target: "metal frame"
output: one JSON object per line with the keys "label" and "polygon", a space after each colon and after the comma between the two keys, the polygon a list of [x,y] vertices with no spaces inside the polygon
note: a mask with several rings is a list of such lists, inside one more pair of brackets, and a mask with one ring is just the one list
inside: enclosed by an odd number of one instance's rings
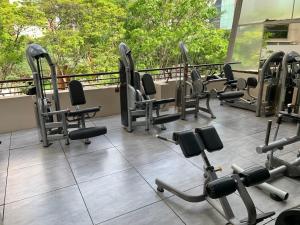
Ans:
{"label": "metal frame", "polygon": [[[46,147],[50,145],[50,140],[56,140],[65,139],[67,145],[69,144],[68,129],[67,131],[68,126],[66,118],[69,110],[61,110],[58,92],[56,74],[55,66],[46,50],[40,46],[36,44],[30,44],[26,51],[26,56],[29,64],[32,71],[34,82],[36,88],[35,105],[35,113],[37,124],[39,131],[40,139],[43,143],[43,146]],[[43,87],[43,77],[41,64],[40,60],[43,58],[46,59],[51,71],[51,81],[53,89],[52,97],[54,102],[54,111],[52,108],[50,100],[47,97],[45,91]]]}
{"label": "metal frame", "polygon": [[[201,111],[210,114],[211,118],[216,118],[216,117],[212,111],[209,103],[210,103],[211,94],[208,92],[206,86],[209,82],[205,82],[200,79],[201,84],[199,85],[203,85],[203,89],[201,93],[194,93],[193,86],[193,81],[190,81],[188,74],[189,72],[189,62],[190,60],[188,54],[188,50],[184,43],[182,41],[179,43],[179,47],[181,54],[180,58],[181,58],[180,63],[183,63],[184,72],[183,73],[183,80],[181,76],[178,82],[178,89],[181,89],[180,92],[181,93],[180,98],[180,102],[178,101],[177,100],[178,104],[176,105],[180,107],[182,116],[180,117],[184,120],[186,119],[186,115],[189,114],[193,114],[196,119],[198,116],[198,112]],[[206,99],[206,107],[203,107],[199,106],[200,102],[201,99]],[[188,95],[188,90],[192,90],[192,95]]]}
{"label": "metal frame", "polygon": [[[225,219],[231,224],[236,225],[252,225],[257,224],[258,217],[255,206],[239,175],[233,173],[231,176],[235,181],[237,185],[237,190],[247,210],[248,215],[246,219],[239,221],[235,217],[232,209],[226,197],[225,196],[218,199],[220,204],[217,204],[214,200],[209,198],[206,188],[206,184],[210,182],[218,179],[216,172],[222,169],[215,169],[210,163],[205,151],[201,151],[201,156],[204,163],[203,170],[205,179],[203,187],[203,193],[199,195],[190,195],[178,190],[170,185],[158,179],[155,180],[156,185],[159,192],[163,192],[164,189],[172,193],[182,199],[189,202],[202,202],[206,201]],[[177,142],[161,136],[157,136],[159,139],[170,142],[177,145]],[[273,215],[275,213],[271,212],[272,213],[261,214],[262,218],[267,218]]]}

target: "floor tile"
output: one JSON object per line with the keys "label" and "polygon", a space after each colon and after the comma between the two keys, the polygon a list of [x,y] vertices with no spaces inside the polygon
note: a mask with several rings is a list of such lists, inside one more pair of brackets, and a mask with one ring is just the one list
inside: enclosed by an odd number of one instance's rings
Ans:
{"label": "floor tile", "polygon": [[143,165],[149,163],[154,162],[158,160],[165,159],[172,157],[176,153],[171,149],[167,146],[162,144],[161,143],[158,139],[154,139],[150,141],[139,142],[135,142],[128,144],[117,146],[117,148],[121,153],[132,165],[137,166]]}
{"label": "floor tile", "polygon": [[77,187],[73,186],[68,188],[63,189],[34,197],[6,205],[5,210],[4,225],[49,225],[92,225],[92,223],[89,216],[82,199]]}
{"label": "floor tile", "polygon": [[37,129],[31,129],[29,130],[25,130],[14,132],[12,133],[11,142],[10,148],[13,149],[23,147],[40,144],[40,142]]}
{"label": "floor tile", "polygon": [[140,177],[138,173],[133,170],[130,170],[118,173],[98,179],[80,184],[80,188],[88,208],[95,224],[99,223],[139,208],[160,200],[152,188]]}
{"label": "floor tile", "polygon": [[106,126],[108,128],[108,132],[112,131],[110,130],[118,129],[122,126],[121,123],[121,116],[119,115],[112,115],[114,116],[110,116],[97,118],[91,121],[96,125],[94,126]]}
{"label": "floor tile", "polygon": [[5,190],[6,182],[7,173],[6,172],[2,172],[1,174],[0,172],[0,205],[3,205],[4,203]]}
{"label": "floor tile", "polygon": [[9,151],[0,151],[0,172],[6,171],[8,166],[8,163]]}
{"label": "floor tile", "polygon": [[[203,176],[203,172],[199,169],[183,158],[179,156],[174,156],[167,159],[159,160],[159,161],[142,166],[137,167],[137,168],[144,178],[150,183],[152,187],[156,190],[157,187],[155,183],[155,179],[158,178],[171,185],[172,185],[182,191],[187,190],[202,184],[204,179]],[[161,195],[168,195],[171,193],[165,192]]]}
{"label": "floor tile", "polygon": [[9,150],[10,144],[11,134],[9,133],[7,134],[0,134],[0,143],[1,141],[0,147],[0,151],[5,151]]}
{"label": "floor tile", "polygon": [[47,164],[33,166],[9,171],[8,176],[6,202],[7,203],[27,198],[33,196],[48,192],[61,188],[76,184],[74,179],[68,163],[64,162],[59,163],[61,164],[51,165]]}
{"label": "floor tile", "polygon": [[91,153],[73,157],[70,158],[69,161],[75,176],[78,182],[86,181],[97,178],[127,169],[131,167],[131,166],[115,148],[105,149],[106,150],[96,151]]}
{"label": "floor tile", "polygon": [[91,144],[86,145],[83,141],[75,140],[76,141],[71,141],[69,145],[65,145],[62,141],[62,146],[67,156],[70,157],[79,155],[87,153],[105,149],[113,147],[113,146],[109,141],[104,135],[99,136],[94,138],[90,138]]}
{"label": "floor tile", "polygon": [[119,217],[108,221],[103,223],[100,224],[102,225],[121,225],[128,224],[149,225],[183,225],[183,222],[162,202],[158,202],[135,211]]}
{"label": "floor tile", "polygon": [[34,145],[16,149],[11,150],[10,155],[10,162],[9,169],[15,169],[22,168],[35,165],[44,164],[55,163],[58,161],[65,161],[65,156],[63,152],[59,143],[60,142],[55,142],[50,146],[46,148],[41,145]]}

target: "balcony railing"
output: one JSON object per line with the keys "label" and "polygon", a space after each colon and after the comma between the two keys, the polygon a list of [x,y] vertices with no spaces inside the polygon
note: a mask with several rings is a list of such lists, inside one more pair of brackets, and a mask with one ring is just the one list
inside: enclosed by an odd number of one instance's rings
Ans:
{"label": "balcony railing", "polygon": [[[103,86],[118,85],[119,83],[119,72],[103,72],[88,74],[79,74],[71,75],[57,76],[58,86],[60,90],[66,90],[70,81],[75,79],[81,81],[84,87],[91,88],[99,88]],[[27,78],[23,79],[8,80],[0,81],[0,96],[9,96],[24,95],[26,91],[33,83],[33,78]],[[154,80],[160,80],[179,79],[183,74],[183,66],[173,66],[175,67],[170,67],[139,70],[138,72],[143,73],[150,73],[154,78]],[[218,63],[214,64],[210,64],[190,65],[189,69],[195,68],[199,69],[201,75],[205,76],[213,74],[220,74],[222,70],[224,64]],[[45,77],[43,78],[45,89],[50,91],[52,88],[51,81],[51,77]],[[229,64],[237,64],[236,62]]]}

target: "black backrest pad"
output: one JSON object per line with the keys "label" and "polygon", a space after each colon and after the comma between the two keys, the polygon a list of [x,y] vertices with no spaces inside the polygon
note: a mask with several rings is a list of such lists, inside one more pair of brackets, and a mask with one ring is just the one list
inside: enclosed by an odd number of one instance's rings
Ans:
{"label": "black backrest pad", "polygon": [[69,84],[69,91],[71,103],[73,106],[86,104],[86,101],[84,92],[83,87],[80,81],[74,80],[72,80]]}
{"label": "black backrest pad", "polygon": [[149,74],[144,74],[142,77],[142,82],[144,90],[146,95],[152,95],[156,94],[156,90],[154,82],[152,76]]}
{"label": "black backrest pad", "polygon": [[213,126],[207,126],[209,127],[197,128],[196,127],[195,132],[199,135],[203,142],[206,150],[209,152],[212,152],[220,150],[223,148],[223,144],[216,130]]}
{"label": "black backrest pad", "polygon": [[229,64],[225,64],[223,68],[224,73],[227,80],[227,81],[234,80],[234,77],[231,66]]}
{"label": "black backrest pad", "polygon": [[200,79],[201,78],[200,75],[199,71],[194,68],[193,70],[192,68],[191,75],[192,81],[195,81]]}
{"label": "black backrest pad", "polygon": [[257,87],[258,82],[256,78],[254,77],[249,77],[247,80],[247,84],[249,87],[253,87],[253,88]]}
{"label": "black backrest pad", "polygon": [[202,142],[196,135],[193,131],[183,131],[179,132],[174,132],[173,135],[173,140],[179,143],[180,146],[185,157],[188,158],[199,155],[204,151],[204,146]]}

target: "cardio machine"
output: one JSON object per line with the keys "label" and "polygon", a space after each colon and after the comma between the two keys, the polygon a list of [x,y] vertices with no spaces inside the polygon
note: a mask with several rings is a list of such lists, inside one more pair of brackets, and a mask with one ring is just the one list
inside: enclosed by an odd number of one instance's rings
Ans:
{"label": "cardio machine", "polygon": [[[136,71],[135,72],[135,67],[131,53],[131,51],[125,43],[121,43],[119,46],[120,57],[121,56],[119,65],[120,85],[121,120],[122,125],[126,128],[128,132],[132,132],[135,125],[136,126],[141,125],[146,127],[146,130],[149,130],[151,126],[157,125],[161,125],[161,129],[165,129],[164,124],[175,121],[180,119],[180,113],[177,113],[160,115],[160,107],[166,104],[175,102],[174,98],[165,99],[157,100],[153,98],[156,93],[155,85],[152,76],[149,74],[144,74],[141,79],[141,75]],[[156,111],[156,116],[153,116],[153,111]]]}
{"label": "cardio machine", "polygon": [[[85,109],[79,109],[79,105],[85,104],[85,98],[82,84],[78,81],[71,81],[69,85],[69,89],[72,105],[76,106],[76,110],[72,111],[68,109],[61,109],[57,83],[56,68],[50,56],[46,50],[39,45],[35,44],[30,44],[26,50],[26,57],[32,72],[34,83],[34,87],[28,92],[35,97],[34,110],[35,108],[35,114],[38,130],[39,128],[40,139],[43,143],[44,148],[51,145],[51,141],[64,139],[66,144],[69,144],[69,140],[85,140],[86,145],[90,143],[89,138],[105,134],[107,131],[106,127],[86,127],[85,123],[85,119],[93,117],[101,108],[97,107]],[[51,84],[46,84],[43,72],[43,61],[45,60],[50,69],[51,77]],[[52,89],[52,102],[48,97],[46,91],[46,85],[51,85]],[[68,130],[71,128],[75,128],[75,130]]]}
{"label": "cardio machine", "polygon": [[[171,142],[175,144],[179,144],[184,155],[187,158],[193,157],[201,155],[204,162],[204,168],[203,168],[205,180],[203,187],[203,194],[195,196],[192,196],[180,191],[160,180],[156,178],[157,189],[160,193],[166,190],[174,194],[180,198],[189,202],[202,202],[206,201],[220,213],[230,224],[249,225],[254,225],[274,215],[274,212],[265,213],[261,214],[257,214],[255,206],[246,188],[266,181],[270,176],[268,170],[262,167],[257,167],[251,168],[239,174],[218,178],[216,172],[220,170],[211,165],[205,151],[212,152],[219,151],[223,148],[223,144],[215,128],[211,126],[208,127],[196,128],[195,131],[182,131],[173,133],[173,139],[169,139],[164,137],[158,136],[157,137],[163,140]],[[236,192],[237,190],[248,212],[248,217],[239,221],[235,217],[231,207],[226,197]],[[215,200],[219,200],[220,205],[216,204]]]}
{"label": "cardio machine", "polygon": [[[189,62],[190,60],[188,54],[188,50],[184,43],[180,41],[179,47],[181,54],[181,63],[183,63],[184,69],[183,77],[181,77],[181,68],[180,71],[180,79],[177,85],[177,99],[176,104],[181,110],[181,119],[186,119],[186,114],[193,114],[196,119],[198,116],[198,112],[201,111],[210,114],[211,118],[216,118],[212,111],[210,107],[210,103],[211,93],[207,89],[206,85],[207,85],[209,81],[204,81],[201,77],[199,71],[195,68],[193,68],[190,74],[190,79],[188,75],[189,71]],[[199,106],[201,100],[206,99],[206,107]]]}

